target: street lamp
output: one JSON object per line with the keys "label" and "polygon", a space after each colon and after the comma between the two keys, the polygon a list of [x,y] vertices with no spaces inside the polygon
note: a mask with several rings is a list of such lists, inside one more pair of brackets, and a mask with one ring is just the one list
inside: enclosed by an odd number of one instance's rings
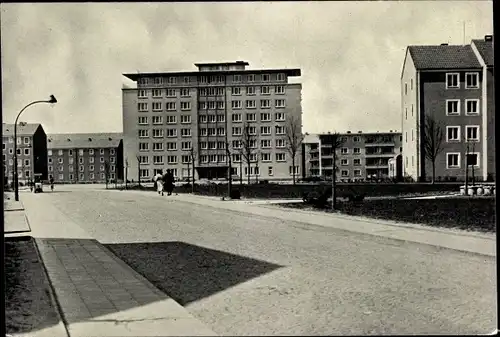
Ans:
{"label": "street lamp", "polygon": [[30,106],[35,104],[42,103],[46,103],[53,104],[58,102],[54,96],[55,95],[50,95],[50,96],[49,100],[42,100],[34,101],[25,106],[18,114],[15,120],[14,127],[14,181],[15,197],[15,201],[19,201],[18,176],[17,147],[17,126],[18,120],[23,111]]}

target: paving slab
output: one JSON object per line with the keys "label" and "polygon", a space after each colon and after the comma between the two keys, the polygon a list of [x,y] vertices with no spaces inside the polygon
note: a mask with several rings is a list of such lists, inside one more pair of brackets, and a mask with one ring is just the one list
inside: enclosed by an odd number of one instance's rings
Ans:
{"label": "paving slab", "polygon": [[23,233],[30,232],[31,230],[30,226],[27,219],[24,210],[17,210],[15,211],[10,211],[4,212],[4,234],[17,233]]}

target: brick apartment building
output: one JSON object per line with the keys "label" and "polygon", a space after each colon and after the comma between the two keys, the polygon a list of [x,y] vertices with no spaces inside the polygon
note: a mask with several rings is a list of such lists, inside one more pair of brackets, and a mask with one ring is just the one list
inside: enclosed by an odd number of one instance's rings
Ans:
{"label": "brick apartment building", "polygon": [[[259,176],[262,180],[287,180],[300,173],[299,156],[296,157],[296,168],[291,167],[291,159],[287,150],[286,123],[293,118],[301,124],[302,117],[301,102],[301,83],[289,83],[289,78],[300,76],[300,69],[281,69],[247,70],[248,62],[238,62],[195,64],[199,71],[156,73],[123,74],[137,83],[137,88],[123,88],[123,120],[124,158],[129,164],[128,171],[129,177],[138,177],[139,173],[142,180],[150,180],[158,170],[172,169],[176,178],[186,178],[191,176],[190,148],[195,153],[195,179],[226,178],[229,165],[226,144],[231,155],[231,171],[235,179]],[[252,162],[250,169],[241,163],[242,159],[239,143],[246,129],[251,136]],[[140,161],[140,172],[138,172],[138,161]]]}
{"label": "brick apartment building", "polygon": [[468,45],[408,46],[401,76],[403,153],[403,168],[405,175],[417,180],[429,180],[432,175],[432,167],[424,152],[424,129],[427,119],[431,117],[442,125],[445,135],[443,150],[436,159],[436,176],[438,180],[454,179],[465,180],[466,152],[473,156],[478,164],[474,166],[475,176],[484,179],[495,178],[494,90],[493,61],[493,36],[489,35],[480,40],[474,40]]}
{"label": "brick apartment building", "polygon": [[[363,181],[371,179],[383,179],[389,177],[389,160],[400,154],[402,150],[401,145],[402,138],[401,133],[391,130],[387,132],[364,133],[360,131],[357,133],[348,132],[339,134],[342,138],[343,144],[336,150],[336,159],[337,173],[336,177],[338,181]],[[333,171],[333,154],[331,146],[327,140],[328,134],[306,134],[303,141],[303,177],[321,177],[327,179],[331,179]]]}
{"label": "brick apartment building", "polygon": [[[37,123],[31,124],[20,122],[17,128],[17,144],[18,174],[19,182],[27,182],[32,180],[35,173],[41,173],[43,179],[47,179],[47,137],[42,125]],[[3,123],[3,155],[4,177],[7,177],[9,182],[13,182],[14,164],[14,124],[7,124]]]}
{"label": "brick apartment building", "polygon": [[109,180],[123,180],[123,145],[121,133],[81,133],[79,134],[51,134],[47,135],[48,155],[47,164],[49,177],[53,177],[55,182],[60,183],[101,183],[106,181],[106,166],[109,162]]}

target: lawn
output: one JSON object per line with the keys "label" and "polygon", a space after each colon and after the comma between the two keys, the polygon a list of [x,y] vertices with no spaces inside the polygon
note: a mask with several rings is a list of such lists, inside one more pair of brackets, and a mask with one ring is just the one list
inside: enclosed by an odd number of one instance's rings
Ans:
{"label": "lawn", "polygon": [[25,238],[5,238],[5,257],[4,261],[5,289],[5,324],[7,333],[30,333],[58,323],[58,317],[49,295],[49,284],[44,271],[42,263],[39,259],[33,239],[29,237]]}
{"label": "lawn", "polygon": [[[495,197],[470,198],[466,197],[454,197],[452,198],[422,199],[390,199],[366,200],[361,203],[339,202],[337,206],[339,212],[344,214],[411,223],[417,223],[434,227],[449,228],[454,228],[471,231],[482,232],[496,232],[495,209]],[[282,207],[313,210],[313,208],[303,203],[297,203],[293,204],[279,204]],[[315,209],[315,211],[324,212],[332,212],[328,209]]]}
{"label": "lawn", "polygon": [[[373,184],[369,183],[361,184],[355,184],[339,183],[337,187],[337,195],[340,197],[345,197],[351,194],[363,194],[368,197],[381,196],[419,195],[426,194],[459,193],[460,183],[452,184],[454,183],[418,184],[407,184],[403,183],[397,184],[390,183],[384,184]],[[330,190],[330,185],[306,184],[295,185],[269,184],[262,184],[240,185],[238,184],[233,186],[233,190],[237,189],[240,191],[243,198],[270,199],[293,198],[302,198],[304,193],[309,193],[313,191],[319,191]],[[194,190],[195,194],[209,196],[226,196],[228,188],[226,184],[221,184],[199,185],[195,184]],[[191,193],[191,185],[175,186],[174,193]],[[151,187],[142,187],[141,190],[155,190]],[[136,189],[139,187],[133,187],[130,189]]]}

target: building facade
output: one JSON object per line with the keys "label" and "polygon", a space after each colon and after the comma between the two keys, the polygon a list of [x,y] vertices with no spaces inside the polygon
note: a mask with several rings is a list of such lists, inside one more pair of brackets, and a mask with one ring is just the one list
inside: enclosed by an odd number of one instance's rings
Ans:
{"label": "building facade", "polygon": [[[198,72],[186,72],[123,74],[137,83],[137,88],[123,88],[123,121],[124,161],[128,167],[129,177],[138,177],[142,180],[150,180],[159,170],[172,169],[177,179],[191,178],[194,158],[195,179],[227,178],[230,165],[233,178],[245,180],[249,177],[271,180],[292,180],[292,174],[300,175],[300,156],[296,157],[296,163],[293,169],[287,142],[287,124],[293,122],[300,125],[297,132],[300,137],[302,120],[301,97],[301,84],[288,82],[290,77],[300,76],[300,69],[247,70],[248,62],[239,61],[230,63],[196,64]],[[245,152],[240,143],[244,137],[249,140]],[[250,158],[251,166],[247,165],[245,157]]]}
{"label": "building facade", "polygon": [[47,138],[48,149],[47,162],[48,172],[49,178],[53,176],[55,183],[101,183],[106,182],[106,178],[110,181],[123,180],[123,146],[122,135],[118,133],[81,133],[79,134],[49,134]]}
{"label": "building facade", "polygon": [[[337,170],[336,179],[339,181],[364,181],[374,179],[384,179],[389,178],[389,160],[400,154],[402,150],[401,145],[402,138],[401,133],[391,130],[387,132],[364,133],[360,131],[353,133],[349,132],[340,134],[342,144],[336,150],[336,164]],[[328,134],[318,134],[314,135],[306,134],[303,143],[303,160],[304,170],[303,177],[321,177],[327,179],[331,179],[333,172],[333,153],[331,144],[328,141]]]}
{"label": "building facade", "polygon": [[465,179],[466,154],[476,163],[473,167],[476,176],[485,180],[495,176],[494,99],[493,56],[493,36],[487,36],[482,40],[473,40],[470,45],[408,46],[401,76],[401,101],[403,145],[403,169],[405,175],[419,181],[429,181],[432,175],[432,164],[425,152],[425,141],[433,138],[426,130],[426,124],[433,120],[445,134],[441,144],[442,150],[435,159],[435,175],[438,180],[461,180]]}
{"label": "building facade", "polygon": [[[42,125],[37,123],[31,124],[19,122],[17,129],[17,148],[18,170],[18,181],[26,183],[33,179],[34,174],[38,173],[42,174],[42,179],[47,179],[47,137]],[[4,177],[7,177],[9,182],[13,181],[14,167],[14,124],[7,124],[3,123],[3,155]]]}

